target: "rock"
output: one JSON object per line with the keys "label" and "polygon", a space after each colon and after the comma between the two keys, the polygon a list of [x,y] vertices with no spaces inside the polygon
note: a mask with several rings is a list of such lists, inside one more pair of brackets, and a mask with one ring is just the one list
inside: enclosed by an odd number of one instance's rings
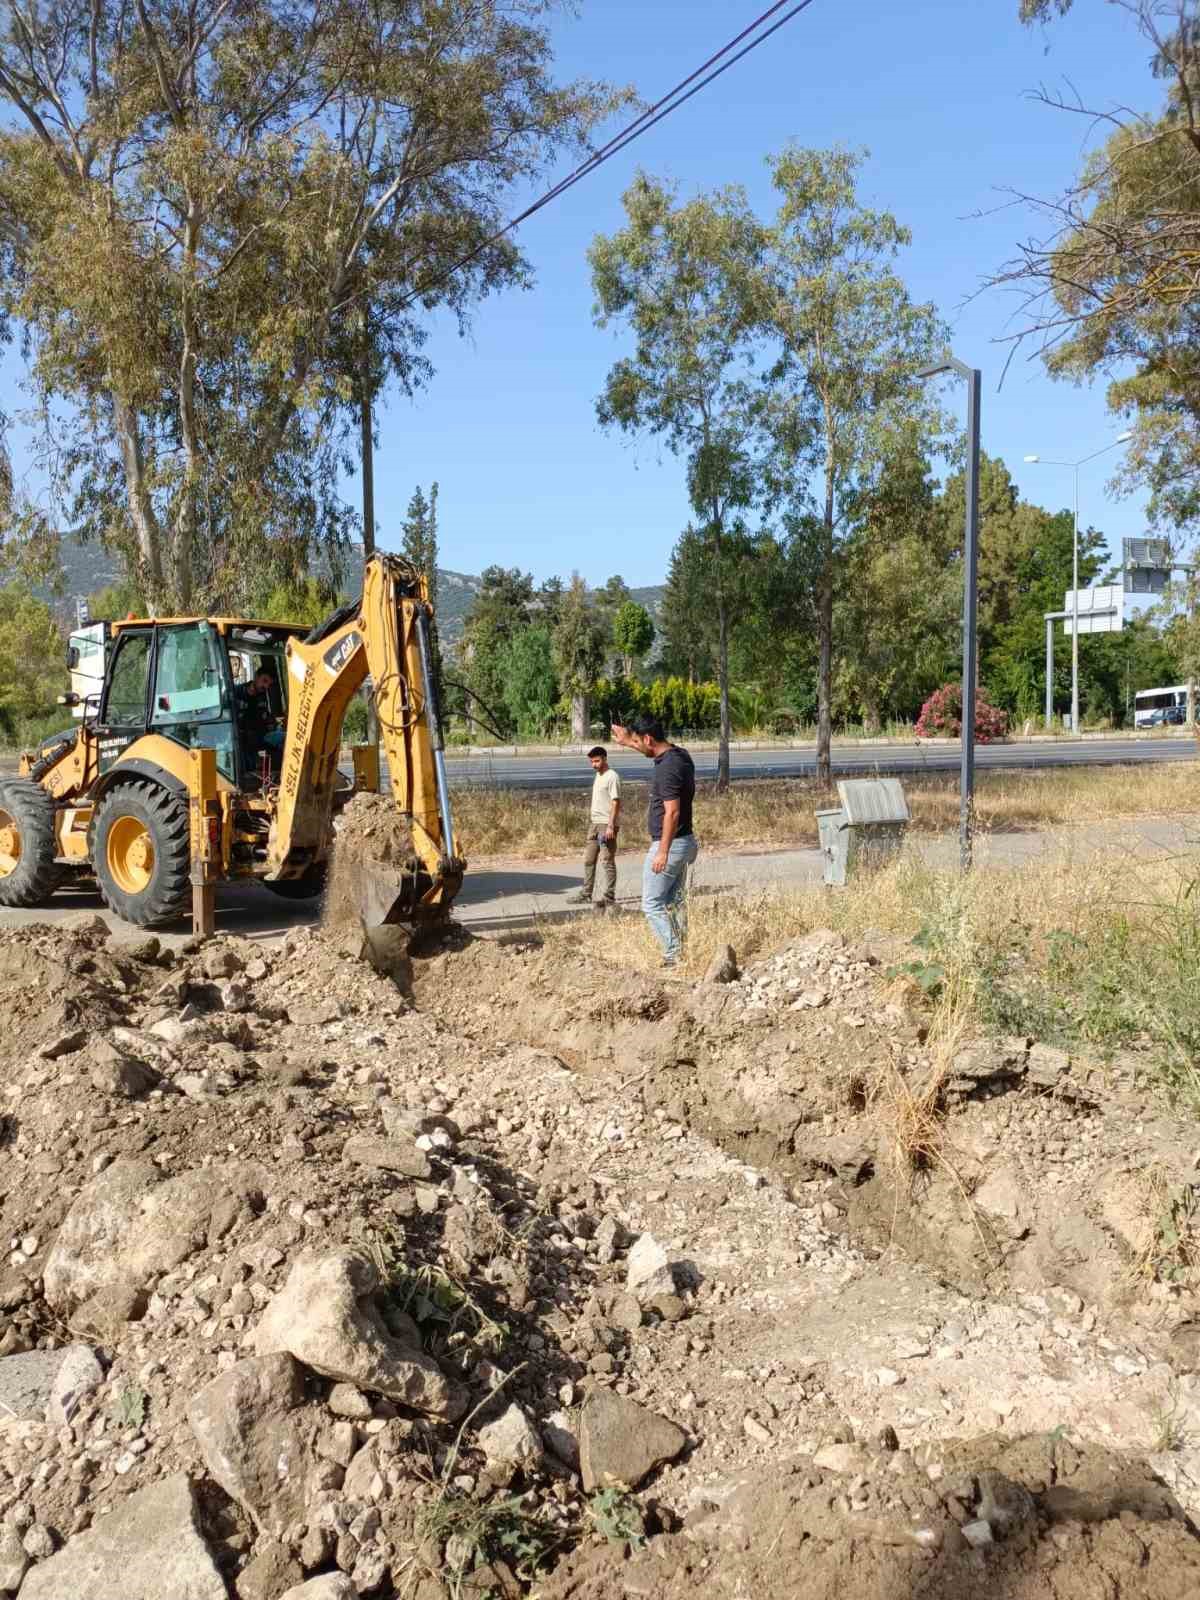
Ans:
{"label": "rock", "polygon": [[76,1196],[42,1270],[46,1302],[61,1316],[67,1316],[96,1293],[116,1285],[145,1286],[176,1267],[207,1242],[212,1209],[233,1194],[249,1213],[261,1203],[262,1175],[254,1168],[232,1165],[198,1169],[164,1180],[158,1166],[145,1160],[119,1160],[91,1180]]}
{"label": "rock", "polygon": [[278,1536],[294,1523],[304,1521],[307,1478],[316,1458],[313,1414],[297,1414],[305,1401],[303,1373],[289,1354],[278,1352],[241,1360],[202,1388],[189,1402],[186,1413],[208,1471],[228,1494],[248,1511],[260,1531]]}
{"label": "rock", "polygon": [[601,1264],[608,1264],[614,1260],[619,1249],[623,1247],[627,1237],[626,1231],[616,1219],[606,1214],[597,1225],[593,1238],[593,1244],[597,1258]]}
{"label": "rock", "polygon": [[354,1421],[368,1420],[372,1415],[373,1409],[368,1398],[352,1385],[347,1383],[336,1383],[331,1390],[328,1399],[328,1406],[334,1415]]}
{"label": "rock", "polygon": [[235,1590],[238,1600],[273,1600],[285,1589],[292,1589],[303,1583],[303,1570],[284,1544],[274,1541],[269,1541],[260,1545],[237,1577]]}
{"label": "rock", "polygon": [[978,1519],[962,1524],[961,1532],[968,1544],[975,1548],[982,1548],[993,1543],[993,1536],[990,1524],[984,1519]]}
{"label": "rock", "polygon": [[856,1475],[865,1471],[869,1465],[870,1459],[868,1452],[861,1446],[851,1443],[834,1443],[824,1446],[813,1455],[814,1467],[844,1475]]}
{"label": "rock", "polygon": [[204,976],[213,981],[234,976],[243,970],[244,964],[240,956],[233,950],[227,946],[209,945],[204,951],[201,963]]}
{"label": "rock", "polygon": [[116,1342],[126,1323],[140,1321],[145,1314],[148,1303],[148,1294],[145,1288],[124,1280],[108,1286],[90,1297],[75,1313],[72,1322],[75,1331],[89,1335],[109,1344]]}
{"label": "rock", "polygon": [[611,1326],[630,1332],[636,1332],[642,1325],[642,1308],[635,1294],[625,1292],[614,1295],[607,1313],[607,1318]]}
{"label": "rock", "polygon": [[20,1530],[9,1522],[0,1527],[0,1593],[15,1593],[20,1587],[25,1573],[30,1563],[23,1544]]}
{"label": "rock", "polygon": [[687,1307],[682,1298],[673,1293],[655,1294],[646,1301],[646,1309],[658,1315],[664,1322],[671,1323],[679,1321],[686,1315]]}
{"label": "rock", "polygon": [[704,982],[723,985],[736,982],[740,975],[740,971],[736,954],[732,946],[727,944],[718,949],[704,975]]}
{"label": "rock", "polygon": [[105,1375],[96,1351],[84,1344],[74,1344],[59,1352],[61,1362],[52,1382],[46,1408],[45,1419],[50,1426],[58,1428],[69,1425],[74,1414],[82,1400],[103,1384]]}
{"label": "rock", "polygon": [[1019,1080],[1026,1071],[1026,1046],[1023,1040],[982,1041],[969,1045],[954,1056],[946,1087],[961,1094],[970,1094],[981,1087]]}
{"label": "rock", "polygon": [[426,1179],[431,1175],[432,1169],[428,1156],[414,1145],[391,1139],[357,1135],[348,1139],[343,1147],[343,1158],[351,1163],[373,1169],[395,1172],[413,1179]]}
{"label": "rock", "polygon": [[57,1033],[34,1052],[39,1059],[50,1061],[58,1059],[63,1055],[72,1054],[84,1048],[90,1036],[89,1031],[81,1027],[71,1027]]}
{"label": "rock", "polygon": [[627,1261],[626,1288],[642,1303],[657,1295],[675,1293],[675,1282],[667,1251],[649,1234],[643,1234],[632,1244]]}
{"label": "rock", "polygon": [[748,1412],[743,1418],[743,1430],[749,1438],[758,1443],[766,1445],[772,1442],[772,1436],[769,1430],[756,1418]]}
{"label": "rock", "polygon": [[74,1345],[50,1351],[31,1351],[0,1358],[0,1416],[6,1419],[29,1419],[44,1420],[60,1371],[74,1351],[83,1351],[91,1355],[87,1346]]}
{"label": "rock", "polygon": [[517,1469],[535,1470],[543,1458],[542,1440],[521,1407],[515,1403],[509,1405],[500,1417],[478,1429],[478,1443],[489,1466],[511,1472]]}
{"label": "rock", "polygon": [[342,1572],[318,1576],[288,1590],[280,1596],[278,1600],[357,1600],[358,1592],[350,1577]]}
{"label": "rock", "polygon": [[612,1390],[596,1389],[588,1396],[580,1415],[580,1465],[585,1493],[615,1481],[635,1489],[660,1465],[677,1457],[687,1445],[688,1435],[674,1423]]}
{"label": "rock", "polygon": [[103,942],[109,939],[112,931],[103,917],[97,913],[80,912],[67,917],[59,925],[67,933],[83,936],[88,939]]}
{"label": "rock", "polygon": [[975,1191],[973,1197],[974,1204],[992,1219],[999,1231],[1012,1240],[1022,1239],[1029,1231],[1032,1223],[1027,1196],[1028,1186],[1016,1166],[1005,1166],[992,1171]]}
{"label": "rock", "polygon": [[93,1049],[88,1073],[91,1084],[100,1093],[124,1099],[134,1099],[149,1092],[159,1081],[158,1075],[142,1061],[122,1051],[107,1041],[101,1040]]}
{"label": "rock", "polygon": [[133,960],[152,964],[158,961],[161,953],[161,944],[158,938],[152,935],[141,935],[115,945],[113,953]]}
{"label": "rock", "polygon": [[369,1259],[349,1249],[323,1256],[303,1254],[293,1268],[284,1287],[267,1306],[254,1336],[254,1347],[261,1356],[283,1349],[320,1374],[388,1397],[435,1416],[457,1419],[466,1407],[462,1391],[448,1382],[435,1363],[415,1345],[400,1342],[389,1334],[371,1297],[379,1284],[379,1272]]}
{"label": "rock", "polygon": [[185,1474],[177,1474],[154,1483],[115,1504],[114,1509],[25,1576],[20,1600],[84,1600],[209,1600],[228,1600],[228,1590],[199,1532],[192,1487]]}
{"label": "rock", "polygon": [[882,1367],[877,1369],[875,1375],[877,1383],[882,1387],[894,1387],[903,1383],[904,1379],[901,1373],[892,1368]]}
{"label": "rock", "polygon": [[22,1544],[26,1555],[33,1561],[44,1561],[53,1555],[56,1545],[53,1533],[43,1524],[35,1522],[28,1528],[23,1537]]}
{"label": "rock", "polygon": [[1029,1048],[1027,1071],[1028,1081],[1040,1087],[1052,1089],[1057,1087],[1062,1079],[1070,1070],[1070,1057],[1067,1052],[1041,1043],[1036,1043]]}
{"label": "rock", "polygon": [[556,1458],[574,1472],[578,1472],[580,1467],[580,1451],[576,1415],[565,1409],[552,1414],[542,1423],[542,1437],[546,1447]]}
{"label": "rock", "polygon": [[391,1100],[384,1100],[379,1106],[386,1134],[389,1139],[414,1141],[437,1132],[444,1133],[451,1144],[459,1142],[462,1137],[460,1126],[446,1115],[403,1107]]}

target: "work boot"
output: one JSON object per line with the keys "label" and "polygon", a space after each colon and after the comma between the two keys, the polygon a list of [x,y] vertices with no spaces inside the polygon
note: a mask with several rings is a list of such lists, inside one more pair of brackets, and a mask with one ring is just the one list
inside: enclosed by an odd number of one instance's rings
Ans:
{"label": "work boot", "polygon": [[571,893],[567,898],[567,904],[572,905],[583,905],[591,903],[591,897],[582,889]]}

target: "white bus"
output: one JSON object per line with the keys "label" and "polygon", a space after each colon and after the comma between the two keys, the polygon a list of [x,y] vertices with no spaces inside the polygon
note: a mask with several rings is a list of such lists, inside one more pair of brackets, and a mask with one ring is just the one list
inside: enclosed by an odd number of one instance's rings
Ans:
{"label": "white bus", "polygon": [[1187,717],[1187,686],[1179,686],[1148,689],[1134,693],[1134,724],[1136,728],[1185,724]]}

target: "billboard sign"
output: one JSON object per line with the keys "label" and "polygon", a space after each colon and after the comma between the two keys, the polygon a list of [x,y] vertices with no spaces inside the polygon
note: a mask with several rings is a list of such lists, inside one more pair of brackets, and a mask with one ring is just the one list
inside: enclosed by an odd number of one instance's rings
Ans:
{"label": "billboard sign", "polygon": [[[1123,631],[1124,609],[1124,591],[1121,585],[1106,585],[1078,591],[1079,634],[1119,632]],[[1066,592],[1063,609],[1066,613],[1063,624],[1064,632],[1069,635],[1073,627],[1073,591]]]}
{"label": "billboard sign", "polygon": [[1138,538],[1124,537],[1123,544],[1124,589],[1126,593],[1149,595],[1162,594],[1168,586],[1173,568],[1173,556],[1169,541],[1159,538]]}

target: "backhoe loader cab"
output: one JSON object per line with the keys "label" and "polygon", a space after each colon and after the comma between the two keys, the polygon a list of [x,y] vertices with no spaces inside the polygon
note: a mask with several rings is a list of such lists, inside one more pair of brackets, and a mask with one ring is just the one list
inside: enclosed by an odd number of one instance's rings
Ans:
{"label": "backhoe loader cab", "polygon": [[[398,557],[376,555],[365,565],[363,597],[314,629],[234,618],[131,619],[110,625],[99,692],[84,699],[82,724],[22,757],[19,778],[0,781],[0,906],[34,906],[48,898],[67,876],[93,874],[105,902],[125,919],[145,927],[175,919],[192,899],[196,916],[215,882],[253,877],[288,899],[319,894],[332,844],[334,814],[355,787],[337,769],[342,723],[349,700],[371,671],[395,803],[412,832],[420,863],[404,882],[364,897],[380,921],[443,916],[463,875],[455,850],[428,646],[429,609],[423,579]],[[355,753],[358,787],[379,788],[377,751]]]}

